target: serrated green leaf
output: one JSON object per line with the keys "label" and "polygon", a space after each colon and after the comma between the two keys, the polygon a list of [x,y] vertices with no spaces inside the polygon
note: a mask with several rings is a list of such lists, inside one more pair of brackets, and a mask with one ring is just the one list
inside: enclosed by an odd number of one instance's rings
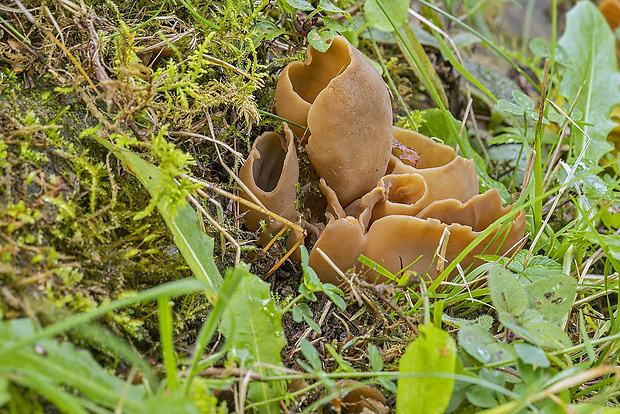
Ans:
{"label": "serrated green leaf", "polygon": [[526,310],[528,306],[528,298],[525,290],[511,272],[501,267],[497,266],[489,269],[488,278],[489,289],[492,301],[498,312],[504,311],[515,317],[522,315]]}
{"label": "serrated green leaf", "polygon": [[449,404],[455,379],[442,377],[433,377],[432,373],[454,374],[456,358],[456,348],[454,342],[448,333],[431,325],[426,326],[420,326],[420,336],[409,345],[399,362],[399,374],[418,373],[428,373],[432,376],[418,377],[401,377],[398,381],[398,389],[396,405],[398,413],[423,413],[428,414],[443,413]]}
{"label": "serrated green leaf", "polygon": [[394,28],[380,7],[376,2],[380,1],[383,7],[397,27],[401,27],[406,22],[408,14],[409,4],[409,0],[367,0],[364,4],[364,10],[367,23],[377,29],[386,32],[393,32]]}
{"label": "serrated green leaf", "polygon": [[527,293],[530,299],[530,307],[542,314],[546,321],[553,323],[559,323],[567,314],[570,310],[572,306],[576,291],[576,282],[574,278],[566,275],[556,275],[539,280],[525,287]]}
{"label": "serrated green leaf", "polygon": [[[183,256],[196,278],[207,283],[207,292],[209,296],[216,296],[222,284],[223,280],[213,258],[213,239],[206,235],[202,230],[197,214],[186,201],[182,202],[173,216],[169,210],[167,197],[165,195],[157,204],[158,211],[164,219],[173,236],[174,242]],[[94,134],[95,139],[113,153],[122,163],[128,169],[133,172],[154,198],[162,182],[166,177],[158,167],[144,160],[132,152],[126,149],[115,147],[108,141]]]}
{"label": "serrated green leaf", "polygon": [[528,364],[543,368],[546,368],[550,366],[550,362],[547,356],[543,350],[535,346],[529,344],[523,343],[518,343],[513,346],[517,354],[522,361]]}
{"label": "serrated green leaf", "polygon": [[[580,1],[567,13],[565,34],[558,40],[558,45],[566,50],[569,62],[559,87],[559,93],[566,98],[568,102],[572,102],[581,88],[581,92],[576,107],[584,113],[585,132],[591,137],[592,141],[584,157],[597,163],[604,154],[613,149],[613,145],[605,139],[615,125],[610,116],[611,110],[620,103],[620,76],[616,54],[616,39],[605,19],[593,3],[586,1]],[[581,133],[576,132],[574,153],[575,158],[584,147],[586,139]]]}
{"label": "serrated green leaf", "polygon": [[326,52],[332,44],[334,37],[334,32],[328,29],[326,30],[321,30],[313,29],[308,33],[307,38],[309,43],[312,47],[320,52]]}
{"label": "serrated green leaf", "polygon": [[[251,369],[263,376],[269,375],[272,371],[262,367],[253,367],[257,363],[264,363],[283,366],[279,355],[286,342],[283,332],[281,320],[281,313],[276,308],[271,298],[268,284],[249,272],[247,265],[241,264],[227,277],[241,277],[241,282],[224,311],[221,322],[220,329],[226,338],[231,353],[236,356],[242,369]],[[249,389],[248,397],[253,403],[283,396],[284,392],[283,384],[277,382],[251,382]],[[277,402],[259,406],[259,412],[270,413],[280,413]]]}

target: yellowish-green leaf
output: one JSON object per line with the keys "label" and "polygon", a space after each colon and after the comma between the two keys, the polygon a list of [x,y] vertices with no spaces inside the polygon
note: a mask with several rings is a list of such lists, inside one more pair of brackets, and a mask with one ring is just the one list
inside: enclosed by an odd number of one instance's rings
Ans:
{"label": "yellowish-green leaf", "polygon": [[400,360],[399,367],[400,374],[427,374],[425,375],[407,377],[402,375],[398,381],[397,406],[397,414],[412,414],[417,413],[424,414],[443,413],[448,406],[454,385],[454,379],[450,377],[455,372],[456,354],[456,348],[453,340],[449,334],[431,325],[420,326],[420,336],[411,343]]}

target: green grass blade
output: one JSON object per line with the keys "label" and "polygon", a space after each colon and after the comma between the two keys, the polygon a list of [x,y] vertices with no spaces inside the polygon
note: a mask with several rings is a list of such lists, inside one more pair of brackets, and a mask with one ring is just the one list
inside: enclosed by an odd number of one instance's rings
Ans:
{"label": "green grass blade", "polygon": [[160,297],[158,300],[158,317],[160,332],[160,339],[162,344],[164,364],[166,371],[166,375],[169,392],[174,393],[178,386],[176,361],[173,344],[173,330],[172,309],[169,297]]}
{"label": "green grass blade", "polygon": [[442,36],[438,33],[434,32],[434,35],[439,45],[441,50],[448,59],[452,66],[457,69],[457,71],[473,84],[491,99],[496,103],[498,99],[479,81],[462,65],[458,59],[447,45]]}
{"label": "green grass blade", "polygon": [[538,90],[539,90],[538,84],[529,77],[518,64],[514,62],[511,58],[492,41],[456,17],[436,6],[424,0],[418,0],[421,4],[438,13],[460,26],[480,39],[494,51],[504,59],[521,75],[533,86]]}
{"label": "green grass blade", "polygon": [[39,340],[54,336],[104,315],[116,309],[127,307],[135,304],[157,299],[161,297],[168,296],[173,297],[195,292],[203,291],[207,285],[205,283],[195,279],[185,279],[172,282],[143,291],[133,296],[114,301],[108,304],[101,306],[95,310],[74,315],[41,330],[30,336],[24,338],[7,347],[0,348],[0,357],[32,344]]}
{"label": "green grass blade", "polygon": [[211,340],[216,330],[223,313],[227,306],[230,302],[240,283],[243,278],[230,276],[225,279],[222,287],[221,292],[210,313],[207,319],[202,326],[195,343],[193,354],[184,388],[184,394],[187,396],[191,387],[192,381],[198,370],[201,355],[203,350]]}
{"label": "green grass blade", "polygon": [[[168,199],[165,195],[157,204],[158,210],[164,219],[173,236],[176,245],[193,272],[195,277],[206,282],[206,291],[209,297],[217,295],[222,283],[222,278],[213,260],[213,251],[214,245],[213,240],[202,231],[197,214],[185,200],[173,216],[168,207]],[[121,161],[126,168],[135,173],[138,178],[147,189],[153,198],[156,194],[161,184],[167,177],[154,165],[144,160],[129,150],[116,147],[109,141],[99,136],[94,135],[98,142],[114,153]]]}
{"label": "green grass blade", "polygon": [[88,414],[88,411],[83,407],[78,398],[68,393],[61,388],[54,385],[45,379],[41,378],[37,375],[27,375],[25,376],[14,378],[13,381],[22,386],[30,389],[42,396],[52,403],[53,403],[55,407],[66,413],[84,414]]}
{"label": "green grass blade", "polygon": [[437,98],[433,93],[434,100],[440,99],[443,106],[447,108],[449,106],[447,97],[435,69],[408,23],[405,23],[399,30],[404,37],[404,39],[395,31],[393,35],[402,53],[417,77],[426,85],[428,89],[436,91]]}

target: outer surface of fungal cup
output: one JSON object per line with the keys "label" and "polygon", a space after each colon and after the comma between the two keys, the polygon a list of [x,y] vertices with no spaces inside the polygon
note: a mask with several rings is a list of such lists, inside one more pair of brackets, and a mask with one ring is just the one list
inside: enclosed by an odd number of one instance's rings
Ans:
{"label": "outer surface of fungal cup", "polygon": [[313,168],[336,193],[342,205],[346,206],[372,189],[385,173],[391,153],[392,133],[392,113],[388,90],[383,80],[372,64],[365,56],[342,37],[336,37],[329,50],[323,54],[310,47],[306,63],[294,62],[285,68],[278,83],[276,101],[278,115],[307,127],[309,131],[305,132],[297,128],[294,133],[307,136],[306,150]]}

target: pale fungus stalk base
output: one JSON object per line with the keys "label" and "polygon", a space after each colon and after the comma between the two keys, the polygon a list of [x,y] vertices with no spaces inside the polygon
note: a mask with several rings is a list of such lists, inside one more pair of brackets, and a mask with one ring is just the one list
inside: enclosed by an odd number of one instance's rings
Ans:
{"label": "pale fungus stalk base", "polygon": [[[392,127],[392,112],[387,87],[370,62],[343,38],[337,36],[328,52],[321,53],[309,47],[307,62],[293,62],[284,69],[277,86],[277,114],[308,129],[284,126],[285,136],[268,132],[258,137],[239,175],[250,191],[271,211],[291,221],[300,220],[303,228],[313,232],[314,248],[310,253],[310,265],[324,282],[343,285],[343,271],[354,269],[376,279],[375,274],[356,260],[362,253],[394,274],[404,269],[434,278],[489,226],[511,210],[503,207],[498,190],[491,190],[479,195],[478,179],[473,161],[460,157],[455,150],[416,132]],[[305,146],[305,153],[320,182],[302,183],[303,189],[318,188],[323,195],[325,223],[303,216],[295,209],[299,171],[296,143]],[[474,256],[482,254],[503,254],[520,240],[524,234],[525,214],[521,211],[509,222],[495,228],[460,262],[461,269],[477,263]],[[257,211],[248,211],[245,217],[247,227],[256,231],[260,220],[268,221],[268,216]],[[303,233],[292,230],[287,245],[294,250],[301,242]],[[270,225],[262,238],[262,244],[268,244],[270,236],[281,229],[282,225]]]}

